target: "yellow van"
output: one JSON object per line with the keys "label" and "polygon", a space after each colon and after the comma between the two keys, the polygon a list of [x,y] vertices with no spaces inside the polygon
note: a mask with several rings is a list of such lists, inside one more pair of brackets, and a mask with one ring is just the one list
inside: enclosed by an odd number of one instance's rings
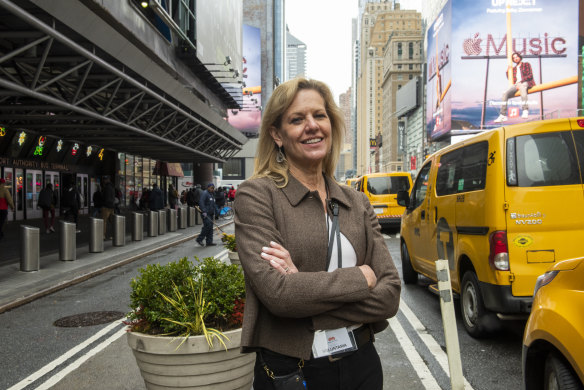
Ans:
{"label": "yellow van", "polygon": [[393,172],[389,173],[373,173],[364,175],[357,180],[355,187],[358,191],[365,193],[373,206],[379,222],[382,227],[400,227],[401,217],[405,209],[404,207],[397,204],[397,195],[399,191],[405,191],[409,192],[412,186],[412,177],[410,173],[404,172]]}
{"label": "yellow van", "polygon": [[475,337],[487,336],[496,314],[530,314],[536,279],[555,263],[561,260],[583,256],[582,242],[584,235],[584,188],[582,182],[584,171],[584,117],[522,123],[490,130],[436,152],[425,161],[418,174],[410,195],[405,192],[399,194],[397,202],[407,207],[402,219],[400,239],[403,277],[405,283],[416,283],[420,273],[436,281],[435,259],[448,259],[453,290],[460,294],[461,315],[467,332]]}
{"label": "yellow van", "polygon": [[345,184],[350,187],[353,187],[356,180],[358,180],[358,178],[348,178],[350,179],[346,179]]}

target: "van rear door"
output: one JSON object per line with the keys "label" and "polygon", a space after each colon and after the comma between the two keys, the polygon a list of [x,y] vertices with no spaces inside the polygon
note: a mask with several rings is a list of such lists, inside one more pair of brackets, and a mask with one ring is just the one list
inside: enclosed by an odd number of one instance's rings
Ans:
{"label": "van rear door", "polygon": [[574,132],[570,130],[569,121],[550,122],[521,131],[516,131],[506,134],[506,197],[508,208],[506,218],[510,268],[512,275],[512,295],[517,296],[532,296],[536,278],[552,266],[555,262],[582,255],[581,243],[584,232],[584,195],[578,159],[574,141],[578,138],[582,149],[582,131]]}

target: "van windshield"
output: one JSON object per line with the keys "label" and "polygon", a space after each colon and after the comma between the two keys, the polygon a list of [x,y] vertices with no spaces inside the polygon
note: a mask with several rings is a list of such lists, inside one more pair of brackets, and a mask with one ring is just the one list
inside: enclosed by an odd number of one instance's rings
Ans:
{"label": "van windshield", "polygon": [[410,187],[408,178],[405,176],[386,176],[384,177],[374,177],[368,178],[367,183],[367,189],[370,194],[374,195],[397,194],[398,191],[409,191]]}

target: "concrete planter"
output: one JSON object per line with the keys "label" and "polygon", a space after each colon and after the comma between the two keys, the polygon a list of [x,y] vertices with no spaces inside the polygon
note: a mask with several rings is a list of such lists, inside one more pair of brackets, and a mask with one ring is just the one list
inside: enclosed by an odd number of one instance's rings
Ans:
{"label": "concrete planter", "polygon": [[247,354],[240,354],[241,329],[224,332],[229,339],[226,343],[227,351],[215,340],[214,347],[210,350],[204,336],[193,336],[180,346],[182,338],[148,335],[136,332],[127,332],[127,341],[133,352],[145,383],[147,389],[180,389],[187,388],[192,389],[223,390],[250,390],[252,386],[255,353]]}
{"label": "concrete planter", "polygon": [[240,260],[239,259],[238,252],[228,251],[228,257],[230,260],[231,264],[235,264],[241,266]]}

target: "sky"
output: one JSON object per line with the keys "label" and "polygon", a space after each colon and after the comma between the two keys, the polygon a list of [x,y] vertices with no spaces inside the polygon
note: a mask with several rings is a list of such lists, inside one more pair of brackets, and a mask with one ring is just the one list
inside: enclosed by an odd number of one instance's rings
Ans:
{"label": "sky", "polygon": [[[337,102],[340,94],[345,93],[351,85],[352,27],[352,19],[358,17],[358,0],[287,0],[285,9],[287,23],[291,34],[307,45],[307,77],[317,79],[329,85]],[[421,0],[400,0],[401,9],[416,9],[421,10]]]}

